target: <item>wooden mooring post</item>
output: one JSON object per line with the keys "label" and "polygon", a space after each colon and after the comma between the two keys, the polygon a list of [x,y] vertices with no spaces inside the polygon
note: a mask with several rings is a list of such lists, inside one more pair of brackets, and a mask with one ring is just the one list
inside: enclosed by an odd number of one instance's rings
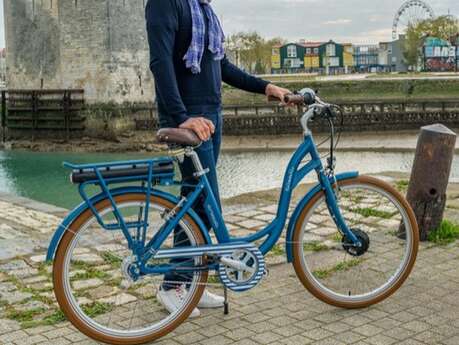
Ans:
{"label": "wooden mooring post", "polygon": [[448,128],[441,124],[435,124],[426,127],[422,127],[418,142],[408,190],[407,194],[407,198],[415,213],[419,227],[421,240],[426,241],[430,232],[439,227],[442,221],[446,202],[446,192],[449,180],[455,148],[456,138],[456,134]]}

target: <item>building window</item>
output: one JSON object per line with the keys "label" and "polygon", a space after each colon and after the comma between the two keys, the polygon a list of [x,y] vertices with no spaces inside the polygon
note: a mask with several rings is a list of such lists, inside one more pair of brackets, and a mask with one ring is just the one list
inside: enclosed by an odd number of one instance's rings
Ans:
{"label": "building window", "polygon": [[336,56],[336,46],[333,44],[328,44],[326,47],[326,55],[330,57],[335,56]]}
{"label": "building window", "polygon": [[297,47],[295,45],[291,45],[287,47],[287,56],[290,58],[296,58],[297,56]]}
{"label": "building window", "polygon": [[314,48],[314,54],[317,55],[319,54],[319,48]]}
{"label": "building window", "polygon": [[310,55],[312,52],[311,48],[306,48],[306,54]]}

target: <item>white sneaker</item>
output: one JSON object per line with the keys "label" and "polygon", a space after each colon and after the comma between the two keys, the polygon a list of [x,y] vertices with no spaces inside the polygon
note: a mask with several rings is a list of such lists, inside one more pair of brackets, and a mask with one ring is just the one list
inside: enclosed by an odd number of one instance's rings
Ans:
{"label": "white sneaker", "polygon": [[224,298],[210,292],[206,289],[204,292],[198,305],[199,308],[219,308],[224,306]]}
{"label": "white sneaker", "polygon": [[[171,313],[173,313],[183,306],[184,301],[188,292],[184,284],[179,286],[175,289],[167,290],[163,290],[161,287],[156,296],[160,303]],[[200,316],[200,312],[198,308],[195,308],[192,312],[189,317],[191,318],[195,318]]]}

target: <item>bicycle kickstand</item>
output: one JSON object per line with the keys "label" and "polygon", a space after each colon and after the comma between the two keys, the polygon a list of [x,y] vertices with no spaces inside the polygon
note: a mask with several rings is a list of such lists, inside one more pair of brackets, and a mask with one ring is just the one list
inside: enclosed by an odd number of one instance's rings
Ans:
{"label": "bicycle kickstand", "polygon": [[229,302],[228,293],[228,289],[225,285],[224,290],[224,315],[229,315]]}

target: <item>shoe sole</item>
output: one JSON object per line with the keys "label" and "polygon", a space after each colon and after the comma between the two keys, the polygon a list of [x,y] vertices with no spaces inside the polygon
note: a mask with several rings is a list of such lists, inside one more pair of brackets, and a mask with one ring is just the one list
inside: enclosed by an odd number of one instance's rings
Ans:
{"label": "shoe sole", "polygon": [[[163,306],[169,313],[173,313],[173,311],[169,310],[161,297],[159,293],[156,296],[156,297]],[[200,315],[199,309],[197,315],[193,315],[194,311],[190,314],[189,318],[195,318],[200,317],[201,313]]]}

